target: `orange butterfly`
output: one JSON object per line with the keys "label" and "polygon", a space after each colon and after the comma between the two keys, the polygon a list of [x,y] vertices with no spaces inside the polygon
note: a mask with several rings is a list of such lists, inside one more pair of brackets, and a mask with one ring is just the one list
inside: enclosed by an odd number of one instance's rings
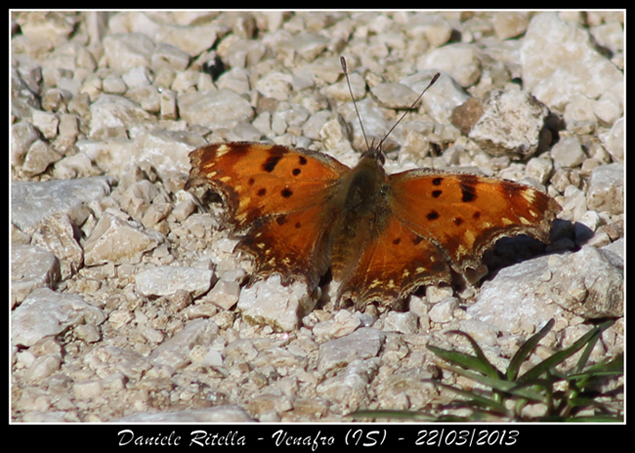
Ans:
{"label": "orange butterfly", "polygon": [[333,278],[340,283],[338,300],[351,299],[359,309],[374,301],[387,306],[406,297],[419,286],[451,281],[452,272],[464,273],[480,266],[482,253],[501,237],[525,234],[547,242],[551,223],[561,208],[551,197],[531,187],[508,181],[474,175],[427,169],[418,169],[387,175],[383,167],[384,157],[381,146],[385,138],[376,146],[370,146],[354,168],[349,168],[328,155],[310,150],[267,144],[240,142],[206,145],[190,153],[192,167],[186,188],[209,187],[220,195],[225,207],[224,220],[234,233],[244,235],[236,247],[253,258],[256,276],[263,277],[278,273],[284,285],[300,277],[313,290],[330,268]]}

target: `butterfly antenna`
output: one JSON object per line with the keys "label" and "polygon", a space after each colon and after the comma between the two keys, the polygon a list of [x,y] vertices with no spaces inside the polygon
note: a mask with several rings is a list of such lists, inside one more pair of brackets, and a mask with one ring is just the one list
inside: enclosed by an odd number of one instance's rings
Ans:
{"label": "butterfly antenna", "polygon": [[423,96],[428,89],[437,81],[440,76],[440,73],[436,73],[426,87],[420,94],[412,104],[409,109],[404,112],[390,129],[385,135],[379,143],[378,147],[380,150],[384,142],[392,132],[400,123],[409,112],[409,111],[413,109]]}
{"label": "butterfly antenna", "polygon": [[374,139],[372,145],[369,145],[363,124],[363,122],[356,103],[353,93],[350,81],[345,57],[341,56],[340,61],[346,79],[353,103],[361,128],[367,149],[366,154],[374,154],[383,161],[383,153],[381,149],[384,142],[392,132],[400,123],[409,112],[409,111],[413,109],[428,89],[437,81],[440,76],[440,72],[435,74],[429,83],[412,104],[399,118],[385,135],[379,142],[377,147],[374,146]]}
{"label": "butterfly antenna", "polygon": [[361,128],[362,132],[367,148],[367,152],[370,152],[370,148],[365,131],[363,124],[353,93],[350,81],[345,57],[341,56],[340,61],[346,79],[353,103]]}

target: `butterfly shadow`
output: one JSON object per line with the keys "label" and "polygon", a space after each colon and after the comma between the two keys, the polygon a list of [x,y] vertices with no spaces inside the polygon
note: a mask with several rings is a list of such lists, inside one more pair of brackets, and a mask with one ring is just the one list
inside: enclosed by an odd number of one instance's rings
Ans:
{"label": "butterfly shadow", "polygon": [[577,244],[581,233],[585,236],[591,237],[594,233],[585,226],[577,223],[575,224],[568,220],[554,219],[550,233],[550,243],[546,244],[538,240],[523,234],[513,237],[504,237],[498,240],[492,249],[486,251],[483,256],[483,264],[487,266],[488,272],[482,279],[471,284],[480,286],[484,281],[492,280],[501,269],[541,256],[553,254],[559,254],[579,249]]}

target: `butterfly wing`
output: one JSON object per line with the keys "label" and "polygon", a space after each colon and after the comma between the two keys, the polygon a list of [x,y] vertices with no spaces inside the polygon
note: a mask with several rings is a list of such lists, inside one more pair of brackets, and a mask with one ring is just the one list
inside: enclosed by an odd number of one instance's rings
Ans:
{"label": "butterfly wing", "polygon": [[351,298],[359,308],[374,300],[387,305],[397,299],[404,298],[419,286],[451,281],[450,266],[457,272],[464,273],[470,268],[477,269],[483,252],[501,237],[525,234],[547,242],[551,222],[561,208],[551,197],[533,188],[512,182],[458,173],[440,173],[423,169],[388,175],[387,203],[389,207],[382,233],[369,235],[354,266],[350,271],[339,276],[341,281],[340,298]]}
{"label": "butterfly wing", "polygon": [[551,223],[561,208],[553,198],[535,188],[509,181],[459,173],[442,173],[421,169],[399,173],[389,176],[390,185],[392,189],[390,203],[394,216],[418,234],[443,247],[453,268],[458,272],[465,272],[467,268],[477,268],[483,252],[501,237],[525,234],[544,242],[548,241]]}
{"label": "butterfly wing", "polygon": [[304,276],[311,287],[315,285],[328,268],[330,244],[332,240],[329,227],[334,220],[335,213],[325,207],[335,191],[340,178],[349,168],[327,155],[303,149],[292,149],[284,146],[242,142],[241,143],[213,144],[197,149],[190,154],[192,168],[187,188],[206,185],[221,195],[226,208],[225,221],[232,231],[244,235],[238,246],[239,250],[246,252],[253,257],[257,275],[266,276],[273,273],[279,273],[286,284],[291,277]]}
{"label": "butterfly wing", "polygon": [[384,305],[390,305],[396,300],[405,297],[421,285],[443,282],[450,283],[451,275],[445,256],[435,243],[418,234],[391,214],[387,220],[387,225],[381,235],[369,235],[354,266],[348,274],[334,275],[341,283],[339,294],[339,300],[351,299],[357,307],[361,308],[371,301],[377,301]]}

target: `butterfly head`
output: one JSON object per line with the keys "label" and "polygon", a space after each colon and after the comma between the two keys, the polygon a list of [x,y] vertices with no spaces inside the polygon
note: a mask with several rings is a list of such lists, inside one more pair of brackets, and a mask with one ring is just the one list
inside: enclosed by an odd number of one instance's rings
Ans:
{"label": "butterfly head", "polygon": [[383,138],[376,146],[373,139],[372,143],[368,147],[366,151],[362,153],[361,158],[369,157],[374,159],[378,161],[381,165],[385,164],[385,155],[383,151],[382,147],[384,140]]}

